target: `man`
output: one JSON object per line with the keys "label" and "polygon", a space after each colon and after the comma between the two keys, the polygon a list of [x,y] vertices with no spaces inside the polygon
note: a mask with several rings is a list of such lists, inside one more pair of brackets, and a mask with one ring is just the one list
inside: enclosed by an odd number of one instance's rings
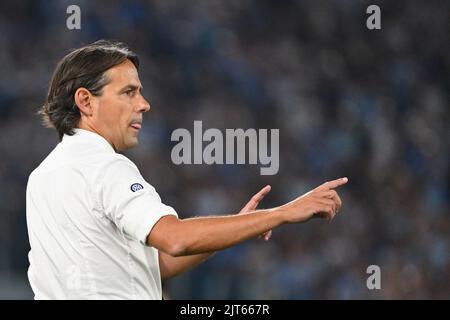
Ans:
{"label": "man", "polygon": [[270,237],[270,230],[284,223],[304,222],[315,216],[332,219],[341,207],[341,201],[334,188],[346,183],[346,178],[331,181],[282,206],[265,210],[255,210],[258,204],[270,190],[270,186],[263,187],[237,215],[179,219],[174,209],[162,203],[157,191],[144,180],[135,164],[118,152],[137,146],[144,111],[149,111],[150,105],[141,94],[142,87],[138,75],[139,60],[137,56],[121,43],[99,41],[73,51],[62,59],[54,72],[45,104],[40,112],[48,125],[57,129],[61,141],[42,163],[30,174],[27,187],[27,223],[31,249],[29,255],[30,264],[28,277],[36,299],[162,299],[161,281],[183,272],[203,261],[214,252],[263,234],[266,240]]}

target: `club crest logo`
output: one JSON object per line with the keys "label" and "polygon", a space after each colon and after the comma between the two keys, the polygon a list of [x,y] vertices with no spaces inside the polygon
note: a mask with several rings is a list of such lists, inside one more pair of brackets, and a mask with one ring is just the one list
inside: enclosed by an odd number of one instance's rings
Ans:
{"label": "club crest logo", "polygon": [[136,183],[132,184],[130,188],[132,192],[135,192],[140,190],[144,188],[140,183]]}

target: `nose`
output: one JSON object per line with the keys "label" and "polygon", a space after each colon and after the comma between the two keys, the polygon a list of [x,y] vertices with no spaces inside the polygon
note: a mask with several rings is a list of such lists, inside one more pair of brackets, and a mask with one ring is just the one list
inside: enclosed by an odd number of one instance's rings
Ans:
{"label": "nose", "polygon": [[137,105],[139,113],[140,112],[145,112],[149,111],[151,107],[148,101],[142,96],[141,96],[139,100]]}

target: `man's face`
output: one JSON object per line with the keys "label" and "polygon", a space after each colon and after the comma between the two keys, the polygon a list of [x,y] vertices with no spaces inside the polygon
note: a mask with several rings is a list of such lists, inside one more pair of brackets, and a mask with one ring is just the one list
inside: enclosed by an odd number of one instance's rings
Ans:
{"label": "man's face", "polygon": [[136,146],[138,142],[138,133],[141,127],[143,113],[150,109],[150,105],[141,94],[142,87],[139,79],[137,70],[132,62],[128,59],[107,71],[106,75],[111,81],[103,87],[101,96],[93,97],[93,115],[92,120],[96,131],[106,139],[113,146],[116,151],[122,151]]}

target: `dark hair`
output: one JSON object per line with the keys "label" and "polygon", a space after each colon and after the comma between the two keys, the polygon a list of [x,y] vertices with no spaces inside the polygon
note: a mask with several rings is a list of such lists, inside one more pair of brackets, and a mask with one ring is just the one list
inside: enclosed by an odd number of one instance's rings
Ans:
{"label": "dark hair", "polygon": [[61,59],[54,72],[50,83],[46,101],[38,113],[43,116],[44,125],[50,128],[56,128],[57,132],[61,141],[64,134],[73,135],[74,129],[81,117],[79,109],[76,105],[74,99],[74,94],[78,88],[83,87],[90,91],[95,96],[101,96],[103,87],[110,81],[105,74],[106,71],[128,59],[138,68],[139,66],[139,57],[134,53],[124,44],[119,42],[104,40],[100,40],[93,43],[74,50]]}

